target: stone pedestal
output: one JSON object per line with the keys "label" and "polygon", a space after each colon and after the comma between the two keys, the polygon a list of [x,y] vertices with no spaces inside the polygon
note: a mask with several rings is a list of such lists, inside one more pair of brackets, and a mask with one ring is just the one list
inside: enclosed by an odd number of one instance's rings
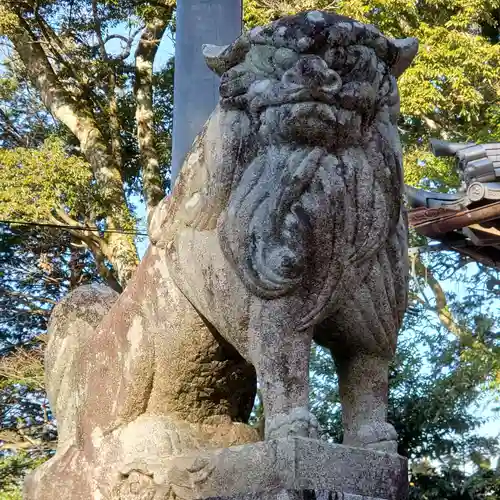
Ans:
{"label": "stone pedestal", "polygon": [[122,479],[113,499],[139,498],[161,500],[180,498],[184,500],[209,499],[260,500],[332,500],[336,499],[355,500],[406,500],[408,487],[406,459],[397,455],[364,449],[353,448],[305,438],[289,438],[262,442],[222,449],[211,450],[187,456],[169,458],[155,462],[128,464],[122,471]]}

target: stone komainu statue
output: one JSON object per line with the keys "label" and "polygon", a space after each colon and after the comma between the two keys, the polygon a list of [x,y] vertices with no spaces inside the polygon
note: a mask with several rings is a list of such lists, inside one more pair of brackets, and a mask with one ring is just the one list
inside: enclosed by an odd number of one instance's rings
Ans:
{"label": "stone komainu statue", "polygon": [[[72,435],[63,451],[86,461],[93,483],[106,498],[118,473],[116,465],[124,460],[232,444],[258,439],[246,424],[254,399],[256,374],[262,393],[266,418],[265,438],[316,435],[316,423],[309,412],[308,379],[310,346],[313,339],[331,350],[339,376],[345,444],[395,451],[396,432],[386,421],[388,365],[393,356],[407,297],[407,231],[402,208],[402,158],[396,123],[400,109],[396,79],[411,62],[418,48],[415,39],[390,40],[373,27],[327,12],[310,12],[284,18],[245,34],[228,47],[204,47],[208,65],[221,76],[220,101],[188,155],[172,195],[159,205],[149,226],[152,243],[133,280],[100,320],[84,318],[91,307],[69,297],[63,304],[87,323],[74,332],[55,308],[48,359],[60,356],[55,364],[64,365],[66,352],[61,346],[70,338],[79,343],[77,353],[59,374],[58,382],[75,388],[76,404],[71,390],[60,391],[66,401],[51,401],[60,422],[69,414]],[[45,468],[58,471],[57,455]],[[91,302],[103,302],[97,289]],[[34,499],[37,488],[27,483]],[[130,439],[139,432],[141,439]]]}

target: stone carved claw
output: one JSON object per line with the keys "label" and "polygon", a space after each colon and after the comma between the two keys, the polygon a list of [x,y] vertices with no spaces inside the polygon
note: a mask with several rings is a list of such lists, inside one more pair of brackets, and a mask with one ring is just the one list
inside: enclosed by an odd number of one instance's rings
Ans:
{"label": "stone carved claw", "polygon": [[120,473],[120,478],[114,487],[112,500],[139,500],[148,499],[161,500],[171,498],[172,495],[179,500],[192,500],[202,484],[206,482],[213,472],[215,467],[209,459],[202,456],[158,459],[151,459],[129,463],[122,467]]}
{"label": "stone carved claw", "polygon": [[152,478],[148,475],[138,470],[132,470],[126,477],[121,480],[119,484],[115,487],[110,496],[110,500],[168,500],[168,495],[159,492]]}
{"label": "stone carved claw", "polygon": [[357,436],[357,441],[355,445],[386,452],[397,453],[397,433],[392,425],[385,423],[377,423],[375,424],[367,424],[360,427]]}

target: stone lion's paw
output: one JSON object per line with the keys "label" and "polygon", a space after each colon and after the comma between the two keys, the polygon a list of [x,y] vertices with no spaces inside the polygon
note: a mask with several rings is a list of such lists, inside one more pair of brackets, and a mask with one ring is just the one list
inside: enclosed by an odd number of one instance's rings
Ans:
{"label": "stone lion's paw", "polygon": [[266,435],[267,439],[274,439],[292,437],[304,437],[318,439],[318,423],[316,419],[307,408],[297,408],[286,414],[279,414],[272,418],[266,422]]}
{"label": "stone lion's paw", "polygon": [[390,453],[397,453],[397,434],[394,428],[391,424],[384,422],[376,422],[378,423],[368,424],[361,426],[352,445]]}
{"label": "stone lion's paw", "polygon": [[111,500],[166,500],[167,497],[163,496],[159,496],[159,493],[152,477],[148,474],[139,470],[132,470],[126,475],[122,475],[119,481],[112,490],[111,496]]}

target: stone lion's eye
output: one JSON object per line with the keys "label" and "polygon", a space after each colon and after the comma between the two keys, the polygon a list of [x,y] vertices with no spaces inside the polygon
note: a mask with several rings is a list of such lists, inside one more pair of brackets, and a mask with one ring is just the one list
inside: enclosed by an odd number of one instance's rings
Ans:
{"label": "stone lion's eye", "polygon": [[253,69],[259,72],[266,74],[271,75],[275,72],[275,63],[274,58],[275,48],[271,46],[262,45],[260,46],[255,46],[252,50],[247,57],[247,60],[250,64]]}
{"label": "stone lion's eye", "polygon": [[365,81],[373,82],[377,75],[377,70],[378,60],[375,53],[371,48],[361,45],[353,45],[346,48],[345,55],[344,68],[342,72],[338,71],[344,75],[350,80]]}
{"label": "stone lion's eye", "polygon": [[339,73],[347,72],[351,68],[346,68],[346,50],[342,47],[335,47],[327,49],[323,56],[325,61],[330,68],[333,69]]}
{"label": "stone lion's eye", "polygon": [[299,55],[294,51],[290,49],[284,48],[280,48],[275,51],[274,56],[274,60],[276,65],[281,68],[285,70],[289,69],[298,61]]}

